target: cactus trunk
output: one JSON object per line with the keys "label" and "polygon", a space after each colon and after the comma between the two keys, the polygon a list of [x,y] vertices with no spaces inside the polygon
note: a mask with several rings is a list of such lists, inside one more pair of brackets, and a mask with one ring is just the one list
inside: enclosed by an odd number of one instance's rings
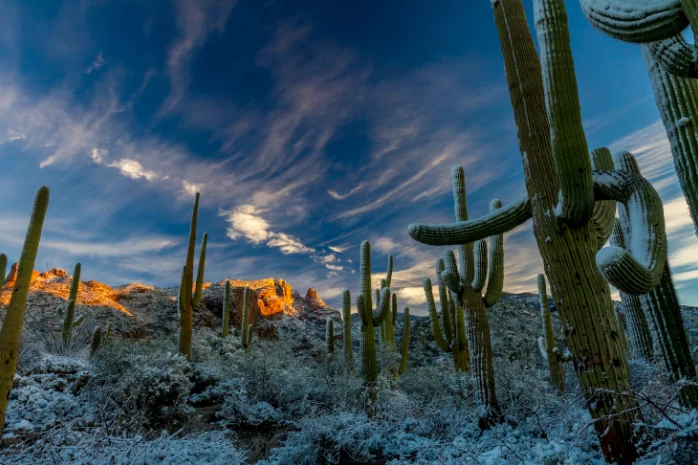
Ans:
{"label": "cactus trunk", "polygon": [[102,337],[102,331],[100,327],[99,326],[94,329],[92,338],[90,351],[91,355],[94,355],[99,349],[101,345]]}
{"label": "cactus trunk", "polygon": [[325,337],[326,341],[326,356],[329,360],[334,354],[334,329],[333,320],[329,317],[326,322],[326,333]]}
{"label": "cactus trunk", "polygon": [[543,323],[545,346],[545,358],[547,362],[552,383],[555,387],[560,395],[564,394],[564,369],[562,365],[561,354],[556,344],[553,326],[548,301],[546,289],[546,283],[544,275],[538,274],[538,286],[541,309],[541,314]]}
{"label": "cactus trunk", "polygon": [[343,327],[343,339],[345,363],[349,372],[353,372],[354,368],[352,331],[351,310],[351,298],[349,290],[343,290],[343,307],[342,311]]}
{"label": "cactus trunk", "polygon": [[19,261],[16,279],[0,332],[0,433],[3,429],[10,391],[11,391],[18,360],[20,339],[27,300],[32,274],[41,236],[45,216],[49,201],[49,188],[41,187],[38,191],[36,196],[29,226]]}
{"label": "cactus trunk", "polygon": [[229,337],[230,307],[231,301],[230,297],[231,291],[231,286],[230,281],[226,280],[224,289],[224,293],[222,313],[222,329],[221,334],[223,338]]}
{"label": "cactus trunk", "polygon": [[193,321],[193,298],[192,294],[194,262],[199,199],[199,193],[196,193],[191,219],[188,246],[186,258],[186,262],[183,275],[183,286],[182,297],[180,307],[180,322],[179,345],[179,352],[189,360],[191,354]]}

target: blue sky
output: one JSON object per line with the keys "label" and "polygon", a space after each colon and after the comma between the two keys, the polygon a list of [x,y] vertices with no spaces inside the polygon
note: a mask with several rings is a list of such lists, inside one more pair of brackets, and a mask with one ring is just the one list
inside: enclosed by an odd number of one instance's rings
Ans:
{"label": "blue sky", "polygon": [[[491,199],[513,200],[524,192],[520,155],[490,2],[440,1],[437,6],[417,0],[343,3],[320,1],[96,1],[55,2],[5,1],[0,23],[0,247],[13,261],[18,257],[34,193],[39,184],[51,186],[52,198],[36,268],[71,268],[76,261],[83,262],[83,277],[116,285],[133,281],[176,286],[184,256],[193,191],[201,190],[200,231],[210,232],[206,280],[283,277],[302,293],[311,285],[331,304],[338,305],[342,288],[358,289],[358,251],[361,240],[371,240],[376,280],[383,272],[388,252],[395,256],[394,286],[402,302],[419,312],[423,306],[422,278],[432,276],[438,249],[414,243],[405,232],[408,223],[451,221],[453,213],[449,179],[451,165],[462,164],[466,170],[471,216],[485,213]],[[574,1],[568,5],[584,120],[590,145],[635,151],[645,174],[654,181],[666,204],[675,277],[683,303],[698,304],[694,258],[698,245],[674,172],[668,147],[639,48],[610,39],[590,27]],[[505,289],[512,292],[533,291],[541,265],[528,223],[505,236]]]}

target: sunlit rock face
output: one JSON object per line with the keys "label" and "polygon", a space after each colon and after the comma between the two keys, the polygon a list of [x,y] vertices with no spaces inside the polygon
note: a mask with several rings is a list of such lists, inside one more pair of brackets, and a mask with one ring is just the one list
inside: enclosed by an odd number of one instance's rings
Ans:
{"label": "sunlit rock face", "polygon": [[305,303],[310,311],[315,312],[327,308],[327,304],[321,299],[317,293],[314,288],[309,288],[304,299]]}
{"label": "sunlit rock face", "polygon": [[[242,299],[243,294],[241,289],[246,287],[252,290],[256,295],[256,309],[252,310],[267,318],[279,317],[284,314],[294,314],[293,303],[293,288],[283,279],[266,278],[261,280],[252,281],[232,280],[231,285],[235,293],[237,299],[238,294]],[[236,299],[236,308],[242,309],[242,301],[238,304]],[[218,285],[223,286],[226,281],[222,281]]]}

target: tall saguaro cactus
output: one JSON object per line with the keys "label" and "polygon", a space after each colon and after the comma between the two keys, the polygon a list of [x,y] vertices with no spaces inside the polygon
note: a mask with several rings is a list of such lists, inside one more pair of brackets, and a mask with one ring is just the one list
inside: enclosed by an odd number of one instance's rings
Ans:
{"label": "tall saguaro cactus", "polygon": [[376,349],[376,338],[375,329],[381,325],[390,309],[390,288],[385,287],[381,290],[376,310],[373,308],[371,282],[371,262],[370,245],[368,241],[362,241],[360,255],[360,287],[361,293],[357,300],[357,308],[361,318],[361,343],[362,361],[361,370],[364,381],[369,390],[369,394],[372,401],[376,400],[375,385],[378,373]]}
{"label": "tall saguaro cactus", "polygon": [[[539,36],[541,57],[539,58],[521,0],[494,0],[492,4],[501,46],[522,156],[527,196],[480,218],[447,225],[434,226],[419,224],[409,226],[409,232],[414,239],[432,245],[468,244],[492,235],[506,232],[532,218],[533,230],[565,331],[567,345],[572,354],[572,363],[583,391],[606,458],[623,465],[632,463],[638,455],[631,430],[637,403],[626,394],[630,389],[630,377],[626,359],[617,333],[609,287],[604,279],[625,292],[639,294],[651,291],[660,281],[666,258],[666,239],[662,206],[656,191],[642,176],[620,170],[592,170],[584,139],[565,8],[562,0],[534,0],[535,26]],[[630,206],[632,231],[637,237],[625,251],[611,246],[599,250],[596,227],[593,220],[593,202],[601,200],[613,200]],[[561,188],[563,184],[576,193],[560,204]],[[589,199],[587,188],[592,181],[594,197]],[[585,213],[567,216],[564,211]],[[573,206],[569,202],[592,204]],[[643,203],[647,208],[635,208]],[[572,139],[563,143],[558,140]]]}
{"label": "tall saguaro cactus", "polygon": [[27,233],[19,262],[16,279],[0,332],[0,433],[3,429],[10,391],[11,391],[18,361],[20,338],[32,274],[39,245],[45,216],[49,202],[50,193],[48,187],[41,187],[37,192]]}
{"label": "tall saguaro cactus", "polygon": [[343,321],[343,341],[345,362],[348,370],[353,373],[354,368],[352,331],[351,310],[351,298],[349,290],[344,290],[343,293],[342,321]]}
{"label": "tall saguaro cactus", "polygon": [[[389,350],[396,350],[396,345],[394,329],[396,315],[397,315],[397,294],[392,294],[391,302],[392,304],[392,311],[388,312],[380,326],[381,342],[388,347]],[[393,256],[389,254],[386,278],[381,281],[381,290],[384,288],[390,288],[392,282],[393,262]],[[380,294],[378,294],[377,299],[380,299]]]}
{"label": "tall saguaro cactus", "polygon": [[243,308],[241,325],[240,330],[242,347],[247,351],[251,345],[252,341],[254,328],[253,324],[249,323],[250,314],[248,308],[248,302],[249,294],[252,292],[249,288],[245,287],[243,291],[244,292],[243,299]]}
{"label": "tall saguaro cactus", "polygon": [[179,308],[180,318],[179,352],[186,357],[189,358],[191,354],[193,321],[193,309],[200,303],[201,295],[203,288],[203,280],[205,261],[205,253],[207,238],[207,234],[204,235],[197,277],[197,282],[196,291],[192,294],[193,284],[193,275],[199,200],[200,194],[196,193],[192,214],[186,260],[182,275],[182,282],[180,288]]}
{"label": "tall saguaro cactus", "polygon": [[[629,343],[634,356],[650,362],[654,360],[654,354],[653,341],[647,319],[643,310],[640,296],[620,292],[621,300],[621,305],[626,324]],[[616,247],[625,248],[625,240],[619,219],[614,221],[614,226],[610,240],[610,244]]]}
{"label": "tall saguaro cactus", "polygon": [[72,335],[73,329],[81,325],[84,321],[84,316],[81,316],[77,319],[74,318],[75,314],[75,309],[77,302],[77,296],[79,288],[81,269],[81,264],[77,263],[74,269],[68,301],[65,310],[59,307],[58,311],[59,315],[62,319],[62,347],[65,352],[70,349],[72,342]]}
{"label": "tall saguaro cactus", "polygon": [[539,338],[539,344],[541,353],[548,365],[552,384],[557,390],[559,394],[564,394],[564,368],[562,364],[563,358],[556,343],[547,294],[545,276],[542,274],[538,274],[538,287],[544,333],[544,337]]}
{"label": "tall saguaro cactus", "polygon": [[398,378],[407,372],[409,360],[409,352],[410,330],[411,325],[409,308],[405,307],[403,315],[403,330],[401,344],[401,352],[400,363],[395,374],[395,378]]}

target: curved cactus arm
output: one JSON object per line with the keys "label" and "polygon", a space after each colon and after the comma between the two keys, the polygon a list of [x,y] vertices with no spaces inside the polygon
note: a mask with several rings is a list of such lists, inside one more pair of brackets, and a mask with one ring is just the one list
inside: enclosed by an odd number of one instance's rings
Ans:
{"label": "curved cactus arm", "polygon": [[366,300],[363,295],[359,295],[357,299],[357,304],[356,302],[358,312],[361,318],[363,325],[367,325],[372,321],[372,317],[370,309],[368,309],[366,304]]}
{"label": "curved cactus arm", "polygon": [[534,17],[540,50],[541,66],[545,89],[546,108],[549,117],[553,159],[560,187],[558,201],[555,212],[558,218],[572,225],[581,225],[587,222],[592,216],[595,201],[593,189],[592,169],[588,154],[588,146],[582,122],[581,110],[570,40],[566,8],[563,0],[534,0]]}
{"label": "curved cactus arm", "polygon": [[[460,279],[460,276],[458,272],[458,267],[456,262],[455,255],[452,250],[446,250],[443,255],[445,268],[441,274],[441,278],[449,290],[459,296],[461,296],[464,290],[464,287]],[[458,302],[459,306],[460,302]]]}
{"label": "curved cactus arm", "polygon": [[409,355],[410,327],[410,317],[409,308],[405,307],[403,315],[403,328],[401,346],[401,359],[398,371],[398,375],[402,375],[407,372],[408,367]]}
{"label": "curved cactus arm", "polygon": [[76,320],[72,323],[73,328],[80,326],[85,320],[84,314]]}
{"label": "curved cactus arm", "polygon": [[[483,299],[486,307],[489,308],[495,305],[499,300],[502,294],[504,279],[504,259],[503,234],[497,234],[490,237],[489,258],[489,271],[486,291]],[[493,199],[490,204],[490,210],[495,211],[502,207],[502,203],[497,199]]]}
{"label": "curved cactus arm", "polygon": [[698,51],[693,45],[689,44],[680,33],[670,38],[651,43],[646,45],[651,51],[655,59],[664,70],[678,77],[691,78],[698,78]]}
{"label": "curved cactus arm", "polygon": [[380,296],[376,310],[372,314],[373,322],[374,326],[378,326],[382,324],[387,314],[391,311],[390,306],[391,296],[391,292],[389,288],[385,288],[381,291]]}
{"label": "curved cactus arm", "polygon": [[430,278],[425,278],[423,283],[427,306],[429,313],[434,340],[440,349],[447,352],[451,350],[449,342],[444,337],[441,328],[433,297],[432,284]]}
{"label": "curved cactus arm", "polygon": [[628,42],[645,43],[657,41],[680,33],[690,23],[682,10],[680,0],[643,1],[639,0],[579,0],[584,14],[593,26],[614,38]]}
{"label": "curved cactus arm", "polygon": [[478,218],[466,221],[439,225],[433,225],[417,223],[408,226],[408,233],[415,240],[424,244],[438,246],[454,245],[473,242],[493,235],[507,232],[524,223],[532,217],[531,205],[528,196],[526,196]]}
{"label": "curved cactus arm", "polygon": [[[598,249],[602,248],[611,235],[615,218],[616,206],[616,202],[611,200],[597,201],[594,206],[592,221],[595,227]],[[592,150],[591,155],[591,162],[594,170],[611,170],[615,169],[611,152],[607,147],[603,147]]]}
{"label": "curved cactus arm", "polygon": [[471,286],[474,292],[481,292],[485,285],[487,277],[488,267],[487,244],[484,239],[476,242],[475,245],[475,262],[474,279]]}
{"label": "curved cactus arm", "polygon": [[77,303],[77,295],[78,293],[81,274],[81,264],[77,263],[75,266],[70,288],[69,299],[75,300]]}
{"label": "curved cactus arm", "polygon": [[388,263],[386,276],[385,280],[386,284],[386,287],[391,287],[392,276],[393,268],[393,256],[389,255],[388,259]]}
{"label": "curved cactus arm", "polygon": [[623,170],[594,172],[594,181],[595,191],[599,200],[615,200],[624,204],[627,213],[631,239],[626,250],[618,247],[611,246],[603,248],[596,255],[597,266],[609,282],[621,291],[636,295],[649,293],[660,281],[667,257],[667,248],[664,216],[661,200],[651,184],[638,174]]}
{"label": "curved cactus arm", "polygon": [[193,305],[198,306],[201,301],[203,292],[204,276],[205,265],[208,234],[204,233],[201,247],[197,273],[195,293],[193,299]]}
{"label": "curved cactus arm", "polygon": [[[460,222],[468,220],[467,200],[465,179],[463,167],[457,165],[452,168],[452,187],[456,220]],[[469,242],[463,242],[458,244],[460,263],[461,282],[469,284],[474,280],[474,267],[473,244]]]}
{"label": "curved cactus arm", "polygon": [[436,262],[436,273],[440,302],[440,306],[443,322],[445,339],[449,342],[452,341],[454,329],[453,324],[452,314],[450,311],[448,290],[440,274],[444,271],[444,262],[442,258],[438,258]]}
{"label": "curved cactus arm", "polygon": [[7,261],[7,257],[4,253],[0,253],[0,296],[2,295],[2,291],[3,285],[5,281],[6,273]]}

